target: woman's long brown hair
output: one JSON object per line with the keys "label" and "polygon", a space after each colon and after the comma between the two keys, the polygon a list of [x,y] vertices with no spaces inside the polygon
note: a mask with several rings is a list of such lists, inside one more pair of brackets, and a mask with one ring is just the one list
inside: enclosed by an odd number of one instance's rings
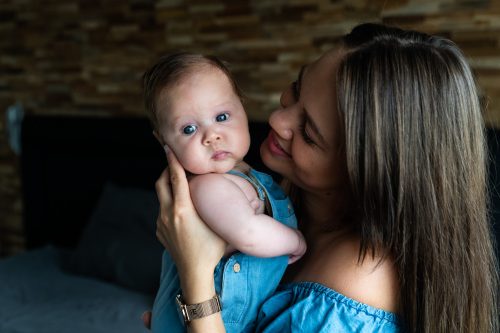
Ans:
{"label": "woman's long brown hair", "polygon": [[444,38],[373,24],[365,24],[357,27],[343,39],[343,47],[346,51],[337,74],[338,109],[344,122],[348,170],[353,191],[361,213],[355,225],[361,237],[360,259],[382,247],[394,259],[398,270],[400,287],[400,311],[406,332],[496,332],[498,327],[497,302],[497,269],[487,212],[486,169],[486,147],[483,120],[474,78],[464,56],[454,43]]}

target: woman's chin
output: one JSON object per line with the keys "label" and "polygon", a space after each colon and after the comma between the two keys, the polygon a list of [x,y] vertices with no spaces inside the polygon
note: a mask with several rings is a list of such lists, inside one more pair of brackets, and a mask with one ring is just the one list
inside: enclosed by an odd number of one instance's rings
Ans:
{"label": "woman's chin", "polygon": [[260,154],[261,160],[265,166],[274,171],[273,164],[272,157],[270,153],[267,148],[267,142],[266,144],[267,139],[261,144],[260,149]]}
{"label": "woman's chin", "polygon": [[274,156],[268,149],[266,141],[264,141],[261,146],[260,149],[260,153],[261,159],[264,165],[271,170],[279,174],[283,175],[283,162],[276,158]]}

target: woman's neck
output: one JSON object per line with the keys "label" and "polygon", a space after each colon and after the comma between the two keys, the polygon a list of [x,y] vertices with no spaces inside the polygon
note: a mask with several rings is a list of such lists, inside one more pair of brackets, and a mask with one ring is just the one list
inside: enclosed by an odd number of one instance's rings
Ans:
{"label": "woman's neck", "polygon": [[351,207],[352,200],[350,195],[348,195],[343,191],[338,191],[327,194],[318,193],[314,193],[303,191],[300,195],[300,206],[299,226],[306,238],[321,236],[322,234],[336,232],[343,232],[351,226],[351,218],[353,209]]}
{"label": "woman's neck", "polygon": [[352,210],[346,208],[354,201],[345,199],[351,197],[342,193],[329,194],[313,193],[302,190],[296,193],[295,201],[298,205],[298,216],[299,228],[306,240],[307,246],[307,251],[302,259],[288,267],[282,282],[315,281],[328,286],[328,283],[324,283],[330,275],[330,260],[335,253],[335,247],[346,242],[356,238],[351,232],[349,228],[351,224],[348,212]]}

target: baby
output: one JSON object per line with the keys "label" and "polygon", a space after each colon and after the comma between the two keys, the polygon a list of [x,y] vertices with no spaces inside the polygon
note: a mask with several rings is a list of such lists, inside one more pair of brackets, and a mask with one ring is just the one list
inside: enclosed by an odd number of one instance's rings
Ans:
{"label": "baby", "polygon": [[290,201],[269,175],[254,170],[243,161],[250,145],[248,122],[241,100],[241,95],[232,75],[224,63],[214,57],[189,53],[175,53],[162,58],[144,74],[143,80],[146,109],[154,127],[154,134],[162,146],[168,145],[190,176],[189,183],[191,196],[197,212],[209,227],[227,242],[227,250],[214,272],[217,295],[210,301],[200,305],[182,320],[178,313],[187,311],[182,302],[180,286],[175,265],[166,250],[163,257],[160,285],[153,308],[152,332],[186,332],[185,322],[218,310],[218,306],[222,302],[222,316],[227,332],[252,332],[260,304],[275,290],[288,264],[297,260],[307,251],[303,236],[296,228],[297,223]]}

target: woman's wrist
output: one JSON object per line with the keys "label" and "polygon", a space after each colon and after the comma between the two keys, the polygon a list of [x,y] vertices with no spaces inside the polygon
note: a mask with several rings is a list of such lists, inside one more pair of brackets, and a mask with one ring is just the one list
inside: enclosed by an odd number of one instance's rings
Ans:
{"label": "woman's wrist", "polygon": [[184,300],[186,304],[193,304],[200,303],[212,298],[215,294],[215,286],[213,277],[213,273],[209,274],[206,273],[202,274],[197,274],[193,272],[192,274],[186,274],[180,275],[182,295]]}

